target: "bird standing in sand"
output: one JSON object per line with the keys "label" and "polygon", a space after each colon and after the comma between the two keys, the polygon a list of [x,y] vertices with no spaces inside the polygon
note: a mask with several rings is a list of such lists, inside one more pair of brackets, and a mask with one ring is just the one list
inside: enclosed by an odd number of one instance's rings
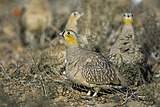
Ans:
{"label": "bird standing in sand", "polygon": [[[123,22],[124,20],[124,25],[122,29],[121,33],[114,44],[113,45],[110,50],[109,56],[109,60],[119,67],[123,67],[123,69],[126,67],[128,67],[126,71],[125,72],[126,78],[128,75],[128,79],[134,78],[131,81],[133,84],[135,81],[139,81],[143,83],[146,81],[150,81],[151,77],[150,70],[148,67],[146,60],[146,56],[144,52],[143,54],[143,50],[142,46],[137,43],[136,40],[133,25],[132,27],[133,19],[133,14],[131,13],[125,13],[124,15]],[[131,70],[131,68],[133,69],[135,70]],[[124,64],[125,66],[125,67],[123,66]],[[137,70],[136,68],[137,66]],[[123,73],[124,75],[124,72]],[[136,79],[137,77],[137,80]]]}
{"label": "bird standing in sand", "polygon": [[109,58],[110,60],[111,61],[117,65],[121,65],[123,63],[129,64],[130,63],[140,63],[144,62],[145,58],[143,54],[142,54],[140,49],[140,45],[137,44],[135,40],[135,38],[134,29],[132,25],[133,21],[133,17],[132,13],[125,13],[124,15],[123,22],[124,20],[124,25],[122,29],[121,33],[114,44],[113,45],[110,50]]}
{"label": "bird standing in sand", "polygon": [[[65,52],[66,47],[66,43],[64,39],[62,37],[58,36],[52,40],[49,48],[48,48],[41,54],[41,58],[39,62],[39,65],[41,69],[46,69],[42,66],[46,66],[46,65],[50,67],[51,66],[53,71],[58,73],[63,70],[63,69],[65,65],[66,51]],[[65,29],[75,30],[73,31],[78,32],[78,21],[81,17],[84,14],[77,11],[74,12],[72,12],[68,19],[67,24],[66,23]]]}
{"label": "bird standing in sand", "polygon": [[[95,91],[96,91],[93,96],[96,96],[99,90],[99,87],[103,85],[112,84],[120,84],[124,86],[128,85],[126,81],[118,71],[113,65],[110,61],[107,60],[104,56],[99,53],[94,52],[92,51],[86,50],[80,47],[78,40],[77,35],[74,31],[70,30],[67,30],[59,34],[63,36],[67,43],[66,58],[66,74],[67,78],[79,84],[81,84],[90,87],[94,87]],[[89,93],[90,95],[90,90]]]}
{"label": "bird standing in sand", "polygon": [[46,33],[46,29],[50,27],[53,19],[52,18],[52,14],[48,4],[48,1],[46,0],[30,0],[29,4],[25,7],[21,17],[21,23],[22,27],[21,29],[22,35],[21,33],[20,37],[24,45],[28,45],[32,48],[34,49],[38,47],[44,47],[46,44],[46,37],[47,39]]}

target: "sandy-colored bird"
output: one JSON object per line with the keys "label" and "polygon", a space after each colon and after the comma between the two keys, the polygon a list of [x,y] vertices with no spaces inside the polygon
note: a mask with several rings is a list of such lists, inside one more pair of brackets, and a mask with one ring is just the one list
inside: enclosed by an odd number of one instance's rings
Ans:
{"label": "sandy-colored bird", "polygon": [[124,20],[124,25],[122,29],[121,33],[114,44],[113,45],[110,50],[109,58],[110,60],[111,61],[117,65],[120,65],[124,63],[128,64],[131,63],[129,64],[133,63],[132,64],[136,63],[140,63],[144,62],[145,58],[143,54],[142,54],[140,49],[140,45],[137,44],[135,40],[135,38],[134,29],[132,25],[133,21],[133,17],[132,13],[125,13],[124,15],[123,22]]}
{"label": "sandy-colored bird", "polygon": [[[52,69],[52,70],[58,73],[58,72],[62,71],[65,65],[66,51],[65,52],[66,47],[66,43],[64,39],[61,37],[59,36],[55,38],[51,41],[50,46],[49,48],[48,48],[42,53],[40,63],[39,61],[39,65],[41,69],[45,69],[44,66],[46,66],[46,65],[53,68]],[[74,12],[72,12],[68,19],[67,23],[65,27],[65,29],[75,30],[73,31],[78,32],[78,21],[81,17],[84,14],[77,11]]]}
{"label": "sandy-colored bird", "polygon": [[96,91],[93,96],[97,96],[96,95],[99,90],[99,89],[96,88],[103,85],[112,84],[120,84],[124,86],[128,85],[126,81],[119,72],[110,61],[103,56],[102,54],[87,50],[83,48],[79,45],[78,37],[76,33],[74,31],[70,30],[67,30],[59,34],[63,36],[67,43],[66,58],[66,71],[65,71],[67,78],[79,84],[81,84],[89,87],[93,87],[97,90],[94,91]]}
{"label": "sandy-colored bird", "polygon": [[50,27],[51,29],[52,19],[52,14],[47,0],[30,0],[29,4],[24,7],[24,11],[23,11],[21,19],[21,23],[22,27],[23,27],[21,31],[25,34],[23,35],[22,33],[20,36],[22,40],[23,44],[25,44],[30,45],[32,48],[43,47],[46,45],[46,29]]}
{"label": "sandy-colored bird", "polygon": [[81,13],[77,11],[76,12],[72,12],[69,18],[65,27],[65,30],[72,30],[76,32],[77,34],[78,32],[78,20],[79,20],[82,15],[83,17],[83,13]]}
{"label": "sandy-colored bird", "polygon": [[[151,72],[149,67],[147,63],[147,58],[145,52],[143,52],[143,50],[142,46],[137,43],[135,36],[134,29],[132,25],[133,21],[133,17],[132,13],[125,13],[124,15],[123,22],[124,20],[124,25],[122,29],[121,33],[114,44],[113,45],[110,50],[109,56],[109,60],[119,67],[123,67],[123,69],[121,73],[128,79],[130,79],[131,84],[138,84],[136,85],[143,83],[152,81],[151,80]],[[124,66],[125,64],[125,68]],[[126,69],[128,70],[125,70]]]}

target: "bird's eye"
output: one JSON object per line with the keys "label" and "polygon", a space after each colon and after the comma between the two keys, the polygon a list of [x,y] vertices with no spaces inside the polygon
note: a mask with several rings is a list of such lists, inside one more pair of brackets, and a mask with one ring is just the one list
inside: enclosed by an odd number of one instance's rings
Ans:
{"label": "bird's eye", "polygon": [[130,15],[133,17],[133,14]]}
{"label": "bird's eye", "polygon": [[76,12],[74,12],[73,15],[76,15]]}
{"label": "bird's eye", "polygon": [[70,35],[70,32],[67,32],[67,35]]}

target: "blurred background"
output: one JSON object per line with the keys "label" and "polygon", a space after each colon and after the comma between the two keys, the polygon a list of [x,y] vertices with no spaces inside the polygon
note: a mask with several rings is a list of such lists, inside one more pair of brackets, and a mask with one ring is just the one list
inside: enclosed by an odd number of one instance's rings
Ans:
{"label": "blurred background", "polygon": [[[54,81],[62,81],[56,78],[53,72],[43,72],[37,73],[37,71],[32,69],[34,69],[37,67],[38,60],[43,58],[41,57],[42,52],[47,56],[47,51],[51,50],[50,44],[55,43],[55,38],[58,37],[58,33],[64,30],[65,25],[69,17],[72,12],[77,11],[84,13],[82,17],[79,21],[78,28],[78,32],[80,35],[84,35],[88,42],[85,47],[95,51],[100,51],[107,55],[109,49],[114,43],[116,39],[120,33],[123,25],[122,19],[124,12],[132,12],[133,14],[134,22],[133,26],[134,26],[136,36],[136,40],[144,49],[145,53],[147,53],[148,60],[148,64],[150,65],[156,81],[141,89],[140,94],[146,98],[142,99],[149,105],[156,105],[160,104],[160,86],[159,82],[160,70],[160,0],[48,0],[48,4],[51,14],[53,18],[51,23],[52,27],[48,33],[49,41],[48,45],[44,48],[40,48],[36,50],[32,51],[27,46],[23,46],[21,42],[21,36],[24,36],[21,32],[21,23],[24,23],[21,19],[23,15],[23,8],[25,12],[25,8],[30,1],[31,0],[0,0],[0,91],[0,106],[8,107],[14,105],[15,107],[22,106],[46,106],[44,107],[53,106],[61,106],[96,105],[100,107],[104,104],[111,106],[115,106],[115,103],[124,102],[119,96],[117,101],[117,95],[110,95],[98,97],[95,101],[91,100],[87,101],[79,96],[85,94],[76,90],[71,87],[63,87],[64,84],[60,84]],[[131,99],[132,102],[126,103],[130,106],[135,106],[134,104],[140,104],[136,106],[142,106],[139,99]],[[35,5],[33,9],[36,9],[37,5]],[[41,66],[41,62],[40,64],[38,66]]]}

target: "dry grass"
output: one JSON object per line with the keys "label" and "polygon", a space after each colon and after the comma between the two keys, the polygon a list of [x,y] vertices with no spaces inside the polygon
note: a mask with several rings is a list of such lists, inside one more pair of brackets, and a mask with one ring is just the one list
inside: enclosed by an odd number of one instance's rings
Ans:
{"label": "dry grass", "polygon": [[[12,10],[15,5],[17,1],[7,2],[0,1],[1,8],[7,11],[0,11],[0,53],[0,106],[4,107],[17,106],[31,106],[35,107],[40,106],[44,107],[53,106],[59,107],[64,106],[97,106],[103,104],[112,104],[109,106],[124,105],[131,105],[131,101],[136,101],[145,105],[156,105],[160,104],[160,89],[159,80],[157,77],[160,73],[158,68],[160,64],[159,65],[158,59],[154,59],[151,55],[151,53],[157,53],[160,55],[159,51],[160,47],[159,43],[160,39],[159,35],[160,33],[160,22],[159,15],[160,7],[151,2],[153,0],[148,0],[143,4],[135,8],[131,6],[131,2],[124,0],[86,0],[76,1],[68,0],[66,4],[64,0],[60,1],[50,1],[52,9],[54,19],[53,23],[54,35],[49,36],[53,39],[50,43],[51,45],[45,49],[41,49],[33,51],[28,48],[22,46],[17,36],[21,34],[18,31],[18,22],[16,18],[11,14]],[[134,20],[134,24],[137,40],[144,48],[149,58],[148,63],[155,69],[152,69],[153,75],[153,79],[152,83],[142,84],[144,80],[143,80],[139,65],[124,65],[121,69],[125,76],[131,81],[131,85],[126,89],[118,89],[114,88],[104,89],[101,90],[96,98],[89,98],[85,96],[87,92],[91,88],[83,86],[78,85],[68,80],[61,75],[63,72],[65,64],[64,59],[53,52],[59,49],[59,47],[53,49],[52,46],[55,41],[58,40],[56,36],[59,31],[62,31],[66,21],[70,13],[77,10],[82,12],[85,14],[80,21],[79,28],[79,33],[81,36],[86,35],[89,44],[86,44],[86,47],[93,50],[97,50],[102,51],[106,56],[110,47],[115,41],[121,30],[122,24],[121,20],[124,12],[129,11],[133,12],[135,17]],[[58,64],[56,63],[59,58],[61,63]],[[6,3],[11,7],[5,7]],[[64,4],[64,6],[60,8],[61,5]],[[22,1],[19,5],[23,4]],[[159,0],[155,0],[155,1],[159,2]],[[150,8],[154,6],[154,9]],[[155,71],[156,73],[156,79],[155,76]]]}

